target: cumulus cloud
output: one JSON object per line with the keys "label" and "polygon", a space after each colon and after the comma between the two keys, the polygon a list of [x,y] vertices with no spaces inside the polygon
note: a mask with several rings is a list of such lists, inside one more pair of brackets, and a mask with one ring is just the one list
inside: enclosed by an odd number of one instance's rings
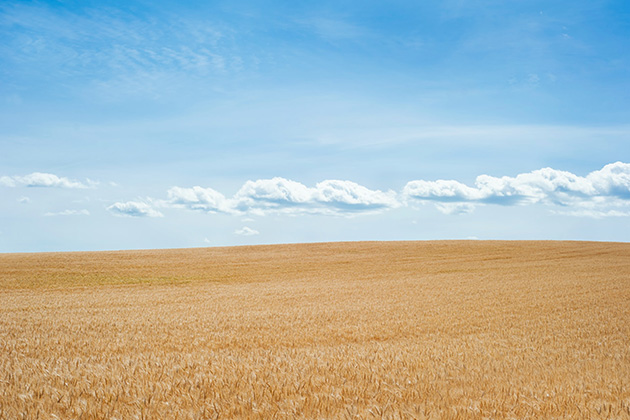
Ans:
{"label": "cumulus cloud", "polygon": [[1,177],[0,178],[0,184],[1,186],[10,187],[14,187],[16,186],[16,182],[15,181],[12,177],[7,176],[3,176]]}
{"label": "cumulus cloud", "polygon": [[229,197],[214,189],[202,186],[169,188],[165,200],[149,200],[150,204],[132,201],[115,203],[108,208],[113,214],[139,217],[163,217],[156,207],[178,208],[211,213],[222,213],[240,216],[244,222],[252,221],[251,216],[261,216],[269,214],[297,214],[350,215],[376,213],[406,205],[433,203],[440,212],[451,215],[471,213],[476,207],[486,205],[519,206],[538,204],[551,205],[553,212],[588,217],[611,217],[630,216],[630,163],[616,162],[583,176],[551,168],[544,168],[516,175],[499,177],[483,174],[478,176],[471,186],[456,180],[414,180],[407,183],[399,194],[391,190],[387,191],[373,190],[351,181],[343,180],[324,180],[311,187],[295,181],[279,177],[246,181],[233,196]]}
{"label": "cumulus cloud", "polygon": [[117,202],[107,207],[108,211],[117,216],[128,217],[163,217],[164,215],[150,204],[143,202],[130,201],[126,202]]}
{"label": "cumulus cloud", "polygon": [[230,206],[224,195],[211,188],[204,188],[199,186],[195,186],[191,188],[172,187],[167,193],[168,198],[167,203],[174,207],[211,212],[231,212]]}
{"label": "cumulus cloud", "polygon": [[371,190],[365,187],[350,181],[328,180],[316,184],[316,193],[317,201],[345,211],[355,211],[374,210],[398,207],[399,205],[395,191],[384,192],[377,190]]}
{"label": "cumulus cloud", "polygon": [[259,233],[258,231],[253,229],[246,226],[245,226],[240,229],[237,229],[234,233],[237,235],[245,236],[249,236],[258,235]]}
{"label": "cumulus cloud", "polygon": [[188,188],[180,187],[171,187],[167,193],[167,200],[160,202],[165,206],[216,213],[263,215],[270,213],[294,214],[299,213],[324,214],[352,214],[364,212],[373,212],[400,206],[395,191],[384,192],[377,190],[372,190],[351,181],[327,180],[321,182],[310,188],[298,182],[279,177],[270,179],[248,180],[230,199],[214,189],[197,186]]}
{"label": "cumulus cloud", "polygon": [[246,182],[233,197],[232,204],[235,209],[242,212],[250,212],[254,214],[263,214],[271,212],[290,213],[349,214],[364,212],[372,212],[400,206],[394,191],[383,192],[378,190],[371,190],[354,182],[338,180],[326,180],[319,183],[314,187],[308,187],[298,182],[278,177],[270,179],[264,179]]}
{"label": "cumulus cloud", "polygon": [[549,168],[545,168],[527,173],[519,174],[515,177],[495,177],[487,175],[479,175],[472,187],[455,180],[439,180],[435,181],[417,180],[408,182],[403,190],[403,198],[408,202],[434,202],[440,211],[447,213],[471,212],[475,205],[493,204],[504,205],[524,205],[537,203],[588,208],[590,211],[580,211],[584,215],[605,215],[618,216],[624,213],[616,211],[604,211],[600,207],[611,206],[624,206],[630,204],[630,164],[619,162],[606,165],[600,170],[594,171],[583,177],[564,171]]}
{"label": "cumulus cloud", "polygon": [[292,208],[307,207],[307,204],[314,202],[314,191],[301,183],[278,177],[271,179],[264,179],[253,181],[247,181],[234,196],[234,205],[239,210],[245,211],[252,210],[256,211],[275,210],[287,210]]}
{"label": "cumulus cloud", "polygon": [[85,209],[80,209],[82,210],[66,210],[58,212],[48,212],[43,215],[47,216],[75,216],[90,215],[89,211]]}
{"label": "cumulus cloud", "polygon": [[18,200],[17,201],[22,204],[27,204],[31,202],[30,198],[29,198],[25,196],[18,198]]}
{"label": "cumulus cloud", "polygon": [[601,170],[592,172],[586,177],[587,181],[591,183],[598,195],[605,195],[612,196],[627,200],[630,200],[630,164],[619,162],[605,165]]}
{"label": "cumulus cloud", "polygon": [[89,180],[88,179],[85,183],[48,173],[35,172],[24,176],[4,176],[0,177],[0,185],[8,187],[26,186],[29,187],[53,187],[60,188],[83,189],[92,187],[99,183]]}

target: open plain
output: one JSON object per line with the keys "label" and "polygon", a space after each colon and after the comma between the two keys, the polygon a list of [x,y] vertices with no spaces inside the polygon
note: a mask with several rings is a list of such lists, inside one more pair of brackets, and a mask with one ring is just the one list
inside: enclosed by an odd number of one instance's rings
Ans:
{"label": "open plain", "polygon": [[222,419],[453,418],[630,418],[630,243],[459,241],[431,242],[362,242],[171,250],[74,253],[0,254],[0,419]]}

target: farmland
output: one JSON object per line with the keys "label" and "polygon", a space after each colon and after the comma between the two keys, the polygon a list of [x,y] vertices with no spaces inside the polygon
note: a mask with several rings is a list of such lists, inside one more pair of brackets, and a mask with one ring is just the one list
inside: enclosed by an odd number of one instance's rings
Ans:
{"label": "farmland", "polygon": [[278,245],[246,247],[71,253],[0,254],[0,419],[162,419],[239,418],[263,419],[412,418],[630,418],[630,243],[569,242],[437,241],[429,242],[368,242]]}

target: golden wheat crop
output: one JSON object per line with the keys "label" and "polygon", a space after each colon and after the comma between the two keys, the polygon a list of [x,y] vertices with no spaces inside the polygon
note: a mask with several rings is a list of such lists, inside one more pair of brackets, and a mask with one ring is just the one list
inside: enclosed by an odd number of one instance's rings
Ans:
{"label": "golden wheat crop", "polygon": [[630,244],[563,242],[463,242],[337,243],[203,249],[86,253],[28,254],[0,254],[0,419],[250,419],[425,418],[465,419],[502,418],[630,418]]}

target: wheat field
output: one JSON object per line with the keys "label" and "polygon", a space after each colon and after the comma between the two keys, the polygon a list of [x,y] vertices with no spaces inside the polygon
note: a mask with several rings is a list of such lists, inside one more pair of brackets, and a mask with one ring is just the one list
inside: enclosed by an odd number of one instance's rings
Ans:
{"label": "wheat field", "polygon": [[173,250],[72,253],[0,254],[0,419],[422,419],[630,418],[630,243],[445,241],[441,242],[362,242]]}

